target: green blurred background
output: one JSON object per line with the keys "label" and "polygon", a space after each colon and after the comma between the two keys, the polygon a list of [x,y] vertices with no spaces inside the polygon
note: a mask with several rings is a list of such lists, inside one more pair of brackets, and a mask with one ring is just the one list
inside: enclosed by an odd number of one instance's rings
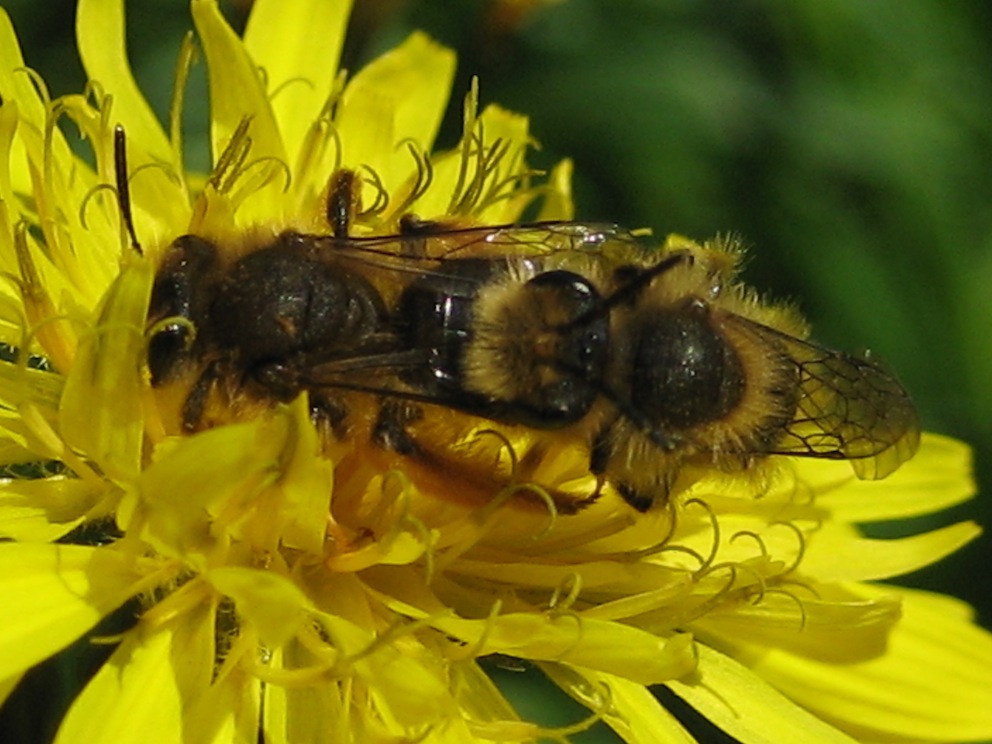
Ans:
{"label": "green blurred background", "polygon": [[[795,299],[813,322],[817,340],[849,351],[869,349],[887,361],[911,390],[928,429],[960,437],[974,445],[979,489],[992,482],[992,199],[992,4],[979,0],[824,0],[812,1],[569,0],[561,3],[421,0],[358,0],[343,64],[352,69],[421,28],[459,52],[459,76],[441,145],[452,145],[459,134],[460,99],[472,75],[480,76],[482,98],[528,114],[542,149],[533,159],[546,166],[567,155],[575,160],[577,216],[702,238],[734,230],[752,245],[746,278],[775,297]],[[43,74],[54,95],[81,90],[84,79],[74,50],[74,0],[6,0],[30,65]],[[136,76],[163,117],[167,109],[180,37],[192,24],[181,0],[136,0],[128,3],[130,48]],[[982,539],[939,565],[905,578],[904,583],[947,591],[974,603],[986,628],[992,623],[991,542]],[[205,86],[201,65],[186,96],[190,166],[205,165]],[[988,497],[963,506],[880,534],[902,534],[967,518],[990,524]],[[247,4],[224,5],[235,25],[243,23]]]}

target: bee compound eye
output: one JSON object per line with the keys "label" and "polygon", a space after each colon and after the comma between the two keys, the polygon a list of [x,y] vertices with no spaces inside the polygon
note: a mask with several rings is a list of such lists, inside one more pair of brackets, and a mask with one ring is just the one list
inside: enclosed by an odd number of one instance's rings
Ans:
{"label": "bee compound eye", "polygon": [[522,393],[517,401],[523,416],[535,428],[555,428],[574,423],[587,414],[600,390],[610,347],[609,313],[596,313],[601,300],[599,292],[588,279],[569,271],[555,270],[542,273],[527,282],[525,286],[538,325],[529,341],[536,372],[536,383]]}
{"label": "bee compound eye", "polygon": [[544,330],[552,335],[554,353],[550,360],[552,365],[578,379],[598,380],[604,371],[609,349],[610,336],[608,312],[596,313],[602,297],[589,280],[572,272],[557,270],[543,273],[528,281],[526,287],[531,294]]}
{"label": "bee compound eye", "polygon": [[[149,327],[156,329],[148,345],[148,365],[153,385],[158,385],[170,379],[192,354],[194,328],[198,330],[205,320],[210,290],[214,280],[213,274],[217,263],[217,248],[211,243],[194,235],[185,235],[173,242],[165,253],[153,284],[148,313]],[[168,322],[168,318],[184,318],[188,323]],[[158,329],[155,325],[167,321]]]}
{"label": "bee compound eye", "polygon": [[179,367],[184,359],[188,356],[191,343],[191,331],[187,326],[176,323],[170,323],[155,333],[148,341],[147,359],[152,385],[158,386],[168,381]]}

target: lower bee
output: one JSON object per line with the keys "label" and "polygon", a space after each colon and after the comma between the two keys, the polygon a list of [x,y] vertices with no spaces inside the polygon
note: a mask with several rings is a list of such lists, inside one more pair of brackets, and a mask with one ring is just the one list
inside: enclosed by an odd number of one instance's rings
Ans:
{"label": "lower bee", "polygon": [[527,432],[535,442],[565,442],[583,452],[590,473],[640,511],[667,501],[695,471],[737,471],[775,455],[849,460],[859,478],[883,478],[915,453],[919,437],[918,416],[904,388],[874,360],[826,349],[808,340],[805,325],[793,309],[764,302],[737,278],[741,252],[734,242],[719,239],[701,245],[673,236],[658,250],[617,225],[569,222],[462,228],[409,219],[394,236],[348,237],[346,212],[328,207],[334,218],[332,235],[284,232],[237,256],[194,234],[180,237],[166,251],[155,280],[150,308],[148,364],[153,387],[185,375],[189,382],[180,425],[189,432],[210,425],[208,410],[246,399],[262,403],[288,401],[305,392],[339,435],[345,437],[355,395],[374,402],[378,414],[369,434],[374,446],[411,458],[430,458],[415,435],[417,423],[445,411]]}

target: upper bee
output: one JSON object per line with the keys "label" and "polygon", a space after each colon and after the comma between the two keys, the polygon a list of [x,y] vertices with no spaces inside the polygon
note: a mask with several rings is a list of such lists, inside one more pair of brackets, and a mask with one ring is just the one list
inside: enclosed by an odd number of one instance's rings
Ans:
{"label": "upper bee", "polygon": [[584,452],[589,471],[639,510],[665,501],[705,469],[738,470],[774,454],[850,460],[858,477],[883,477],[913,455],[918,443],[917,415],[903,387],[874,361],[823,348],[807,340],[804,323],[790,308],[766,303],[736,278],[740,252],[733,242],[717,240],[703,245],[672,237],[658,250],[617,226],[574,222],[457,229],[434,223],[408,223],[400,234],[372,239],[345,236],[346,216],[339,216],[333,237],[286,232],[240,257],[230,257],[218,246],[197,236],[182,236],[167,249],[155,282],[149,315],[149,367],[155,387],[182,377],[190,381],[180,420],[187,431],[210,425],[210,411],[235,406],[240,399],[287,401],[306,391],[317,415],[328,415],[338,436],[348,436],[349,404],[357,395],[374,400],[379,412],[369,434],[376,446],[443,467],[436,453],[427,458],[414,423],[443,409],[529,431],[536,440],[566,442]]}

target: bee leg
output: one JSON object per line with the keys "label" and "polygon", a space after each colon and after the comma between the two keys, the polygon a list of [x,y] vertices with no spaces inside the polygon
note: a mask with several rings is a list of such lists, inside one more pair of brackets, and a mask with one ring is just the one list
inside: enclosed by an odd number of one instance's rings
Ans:
{"label": "bee leg", "polygon": [[349,411],[345,403],[341,400],[332,396],[321,396],[311,395],[310,402],[310,414],[311,420],[317,429],[324,432],[329,431],[337,441],[346,439],[348,432],[346,424]]}
{"label": "bee leg", "polygon": [[423,414],[421,409],[406,402],[391,400],[385,400],[381,406],[378,417],[372,432],[372,441],[380,447],[404,456],[424,456],[423,451],[410,434],[406,427],[422,418]]}
{"label": "bee leg", "polygon": [[555,503],[558,508],[559,513],[566,514],[574,514],[591,505],[598,501],[602,494],[602,490],[607,481],[604,475],[596,475],[596,486],[590,494],[580,499],[567,502],[563,507],[561,498],[555,498]]}
{"label": "bee leg", "polygon": [[656,500],[652,497],[639,492],[627,483],[617,481],[614,485],[621,497],[635,510],[642,513],[647,512]]}
{"label": "bee leg", "polygon": [[326,207],[326,218],[331,227],[334,238],[338,240],[343,240],[348,238],[350,226],[360,208],[360,183],[355,172],[347,169],[340,169],[333,174],[331,179]]}
{"label": "bee leg", "polygon": [[300,376],[300,371],[297,365],[291,362],[283,360],[265,362],[248,371],[247,376],[262,386],[270,394],[281,402],[288,402],[294,399],[303,388]]}
{"label": "bee leg", "polygon": [[213,361],[207,365],[192,387],[184,403],[182,410],[182,429],[189,434],[197,430],[202,420],[208,398],[217,380],[220,376],[218,361]]}
{"label": "bee leg", "polygon": [[603,477],[608,468],[609,461],[613,453],[613,446],[611,438],[614,421],[609,422],[598,431],[593,438],[590,446],[589,467],[589,472],[598,477]]}
{"label": "bee leg", "polygon": [[590,473],[596,476],[597,482],[596,487],[592,495],[586,499],[586,503],[592,503],[599,498],[603,487],[608,480],[606,474],[613,451],[613,443],[612,434],[616,419],[605,424],[594,436],[590,445],[589,468]]}
{"label": "bee leg", "polygon": [[598,497],[605,480],[612,482],[618,493],[631,507],[640,512],[645,512],[651,507],[655,500],[652,496],[641,493],[625,482],[617,481],[607,477],[607,472],[610,460],[614,453],[613,427],[616,419],[608,423],[599,430],[593,438],[590,448],[589,469],[592,474],[597,476],[597,487],[593,495],[589,500],[589,504]]}

